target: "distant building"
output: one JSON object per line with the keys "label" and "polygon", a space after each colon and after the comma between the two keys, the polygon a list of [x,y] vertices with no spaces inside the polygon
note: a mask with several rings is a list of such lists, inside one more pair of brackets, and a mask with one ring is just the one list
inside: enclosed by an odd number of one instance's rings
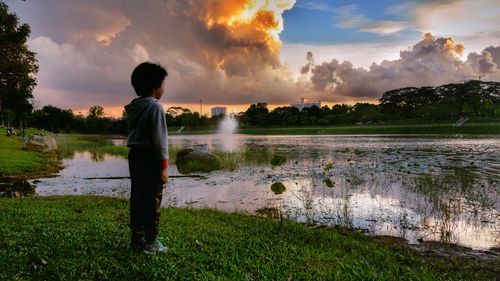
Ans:
{"label": "distant building", "polygon": [[297,108],[300,112],[301,111],[305,108],[309,108],[313,106],[318,106],[316,107],[321,108],[321,101],[310,101],[302,97],[299,103],[293,103],[289,106]]}
{"label": "distant building", "polygon": [[213,117],[219,115],[226,115],[226,111],[227,111],[226,107],[214,107],[212,108],[211,109],[211,117]]}

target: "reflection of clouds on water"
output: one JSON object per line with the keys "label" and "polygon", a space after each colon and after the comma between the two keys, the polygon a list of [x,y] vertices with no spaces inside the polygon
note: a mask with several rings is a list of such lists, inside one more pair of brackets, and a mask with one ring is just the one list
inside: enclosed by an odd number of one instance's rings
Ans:
{"label": "reflection of clouds on water", "polygon": [[[500,206],[499,184],[500,164],[498,159],[491,156],[500,149],[500,141],[494,138],[452,139],[417,137],[338,136],[258,136],[232,135],[228,145],[228,138],[218,135],[198,136],[171,136],[170,143],[175,146],[205,145],[209,150],[240,151],[251,165],[230,172],[220,171],[209,174],[207,179],[172,178],[164,193],[163,205],[168,206],[195,208],[209,207],[229,211],[252,213],[273,213],[276,209],[285,217],[311,224],[337,225],[366,229],[371,233],[403,237],[412,242],[422,239],[456,243],[476,248],[487,248],[499,245],[500,224],[498,219]],[[87,153],[76,153],[73,159],[64,160],[65,168],[57,178],[41,179],[36,192],[41,195],[60,194],[96,194],[128,198],[129,180],[85,180],[84,177],[105,177],[128,176],[128,167],[126,159],[104,155],[95,156]],[[288,157],[284,166],[272,168],[268,160],[275,152]],[[287,190],[283,194],[275,195],[269,186],[276,181],[282,182]],[[168,172],[172,175],[179,174],[173,164]],[[325,179],[332,181],[330,186],[325,185]],[[332,169],[324,170],[328,164],[332,164]]]}
{"label": "reflection of clouds on water", "polygon": [[239,148],[238,140],[237,136],[230,134],[228,135],[221,135],[221,150],[227,152],[233,152],[238,150]]}

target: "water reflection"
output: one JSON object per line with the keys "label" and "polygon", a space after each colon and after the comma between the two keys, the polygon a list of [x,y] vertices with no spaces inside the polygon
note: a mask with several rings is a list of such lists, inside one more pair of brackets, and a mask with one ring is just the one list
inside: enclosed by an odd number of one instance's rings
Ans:
{"label": "water reflection", "polygon": [[8,180],[4,179],[0,184],[0,198],[18,197],[25,196],[31,196],[36,195],[35,189],[34,185],[25,180],[17,180],[19,179]]}
{"label": "water reflection", "polygon": [[[499,202],[499,184],[500,164],[497,157],[491,157],[499,152],[500,141],[494,138],[460,139],[423,138],[419,137],[327,136],[251,136],[233,135],[240,158],[234,159],[230,157],[224,160],[246,163],[235,167],[235,171],[221,171],[210,173],[207,179],[172,179],[164,193],[164,206],[198,208],[207,207],[230,211],[255,213],[276,218],[286,217],[304,223],[333,226],[338,225],[365,229],[371,233],[403,237],[411,242],[430,240],[456,243],[475,248],[498,247],[500,243]],[[84,152],[64,161],[66,167],[56,179],[40,179],[36,192],[41,195],[58,194],[98,194],[111,196],[128,197],[129,180],[84,180],[85,177],[128,176],[128,167],[125,159],[106,155],[96,155]],[[204,136],[171,137],[171,142],[174,146],[207,145],[209,150],[223,150],[224,141],[219,135]],[[281,166],[273,167],[269,161],[277,153],[286,157],[287,161]],[[285,187],[283,191],[270,187],[279,182]],[[169,173],[173,175],[177,174],[175,166],[171,166]]]}
{"label": "water reflection", "polygon": [[92,161],[96,162],[100,162],[104,161],[106,153],[99,151],[91,151],[90,153]]}

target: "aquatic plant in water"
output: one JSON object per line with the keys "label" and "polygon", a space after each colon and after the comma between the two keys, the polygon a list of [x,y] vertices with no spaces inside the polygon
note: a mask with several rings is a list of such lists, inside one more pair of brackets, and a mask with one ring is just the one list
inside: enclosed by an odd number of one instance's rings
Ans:
{"label": "aquatic plant in water", "polygon": [[324,179],[323,182],[327,187],[332,188],[335,186],[334,183],[330,180],[332,179],[326,178],[328,179]]}
{"label": "aquatic plant in water", "polygon": [[329,172],[332,168],[333,170],[333,166],[334,164],[332,163],[328,163],[323,170],[325,173]]}
{"label": "aquatic plant in water", "polygon": [[274,155],[274,156],[271,160],[271,165],[274,166],[279,166],[283,165],[286,161],[286,158],[282,156],[278,155]]}
{"label": "aquatic plant in water", "polygon": [[280,182],[276,182],[271,185],[271,189],[275,195],[278,195],[284,193],[286,191],[286,187]]}

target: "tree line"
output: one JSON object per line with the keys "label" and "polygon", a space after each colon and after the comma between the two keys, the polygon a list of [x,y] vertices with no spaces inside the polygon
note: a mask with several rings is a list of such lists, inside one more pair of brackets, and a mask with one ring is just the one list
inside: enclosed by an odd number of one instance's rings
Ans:
{"label": "tree line", "polygon": [[469,118],[477,121],[498,120],[500,116],[500,82],[468,81],[464,83],[443,85],[438,87],[423,87],[419,88],[411,87],[386,91],[379,100],[379,104],[363,103],[357,103],[353,105],[338,104],[331,107],[325,106],[319,108],[315,106],[300,111],[296,108],[287,106],[269,110],[264,102],[251,105],[239,118],[240,123],[244,125],[263,126],[331,125],[380,124],[388,123],[437,122],[455,122],[461,118]]}
{"label": "tree line", "polygon": [[[126,115],[125,110],[120,118],[106,117],[103,106],[91,106],[86,115],[80,113],[76,114],[70,109],[64,109],[51,105],[46,105],[39,109],[33,110],[31,113],[23,115],[22,122],[13,117],[14,113],[10,110],[5,110],[0,113],[0,125],[7,127],[9,122],[27,127],[35,128],[57,133],[75,133],[98,134],[127,134],[127,128]],[[212,117],[202,116],[197,112],[191,112],[189,109],[180,107],[170,107],[166,112],[166,118],[168,126],[177,127],[215,127],[223,117],[222,115]]]}
{"label": "tree line", "polygon": [[[422,122],[454,122],[461,118],[465,117],[480,121],[494,120],[498,121],[500,114],[500,83],[496,82],[469,81],[461,84],[450,84],[437,87],[405,88],[388,91],[379,99],[379,104],[363,103],[357,103],[353,105],[339,104],[319,107],[314,106],[300,110],[294,107],[284,106],[270,110],[266,103],[251,104],[247,110],[234,116],[242,126],[255,126],[266,127],[273,126],[348,125]],[[62,109],[51,105],[47,105],[28,114],[24,117],[25,125],[55,132],[69,132],[110,134],[126,134],[127,128],[125,111],[120,118],[105,117],[104,110],[102,106],[91,106],[86,115],[74,114],[71,109]],[[166,118],[168,126],[192,128],[201,127],[215,127],[223,117],[222,115],[211,117],[194,112],[186,108],[173,106],[166,110]],[[1,119],[5,123],[5,113]]]}

